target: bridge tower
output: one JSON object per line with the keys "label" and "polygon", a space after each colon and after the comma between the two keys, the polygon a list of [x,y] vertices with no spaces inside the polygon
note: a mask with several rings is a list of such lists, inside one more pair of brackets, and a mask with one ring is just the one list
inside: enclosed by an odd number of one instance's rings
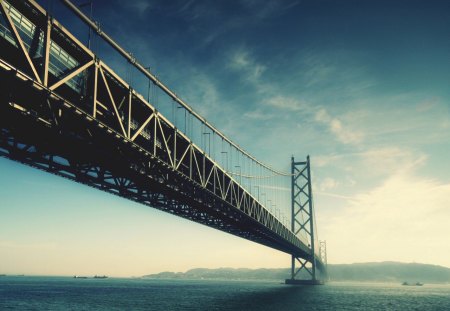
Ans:
{"label": "bridge tower", "polygon": [[291,201],[291,229],[294,234],[302,239],[306,239],[309,248],[310,256],[306,259],[292,255],[291,262],[291,278],[285,281],[286,284],[302,285],[314,285],[323,284],[317,277],[316,249],[318,242],[316,234],[311,182],[310,159],[308,155],[306,161],[298,162],[292,156],[291,163],[291,172],[292,176],[291,193],[292,198]]}
{"label": "bridge tower", "polygon": [[[326,241],[324,240],[322,241],[320,241],[320,247],[319,252],[322,263],[327,267],[327,254]],[[323,277],[325,281],[329,281],[329,276],[327,270],[324,271]]]}

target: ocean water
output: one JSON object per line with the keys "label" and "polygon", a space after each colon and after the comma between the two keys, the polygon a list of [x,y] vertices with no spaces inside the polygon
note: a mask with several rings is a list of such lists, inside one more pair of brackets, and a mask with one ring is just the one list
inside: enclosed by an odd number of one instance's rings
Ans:
{"label": "ocean water", "polygon": [[450,285],[425,285],[421,287],[382,284],[332,283],[322,286],[290,286],[275,282],[212,281],[206,280],[193,281],[185,280],[117,279],[75,279],[68,277],[7,277],[0,277],[0,310],[153,310],[157,311],[196,310],[268,310],[272,311],[295,310],[440,310],[450,310]]}

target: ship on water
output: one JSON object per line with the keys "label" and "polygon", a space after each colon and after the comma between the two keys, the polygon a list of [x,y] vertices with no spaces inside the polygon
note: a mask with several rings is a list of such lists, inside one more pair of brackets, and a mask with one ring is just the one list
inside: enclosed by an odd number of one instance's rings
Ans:
{"label": "ship on water", "polygon": [[[97,279],[105,279],[109,277],[105,275],[104,275],[96,275],[92,278]],[[87,279],[90,277],[84,276],[82,276],[74,275],[73,278],[78,279]]]}
{"label": "ship on water", "polygon": [[423,283],[418,282],[414,283],[409,283],[405,281],[405,282],[402,283],[403,286],[423,286]]}

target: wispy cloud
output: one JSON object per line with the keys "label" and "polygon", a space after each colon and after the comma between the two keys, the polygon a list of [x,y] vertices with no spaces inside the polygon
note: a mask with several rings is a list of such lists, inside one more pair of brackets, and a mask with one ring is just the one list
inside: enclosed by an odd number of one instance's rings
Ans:
{"label": "wispy cloud", "polygon": [[291,111],[297,111],[302,110],[306,112],[307,114],[310,110],[310,106],[307,102],[300,99],[290,97],[277,95],[279,96],[269,97],[265,102],[267,105],[275,108],[280,109]]}
{"label": "wispy cloud", "polygon": [[273,118],[273,115],[267,112],[262,111],[259,109],[255,110],[248,111],[244,113],[244,117],[248,118],[249,119],[264,121]]}
{"label": "wispy cloud", "polygon": [[384,147],[382,148],[373,148],[358,154],[358,155],[362,161],[362,166],[370,167],[370,171],[373,173],[381,173],[385,174],[395,172],[403,172],[412,170],[425,164],[427,160],[427,155],[413,150],[394,147]]}
{"label": "wispy cloud", "polygon": [[259,85],[261,76],[265,71],[267,67],[259,63],[251,56],[249,51],[241,48],[235,51],[230,58],[229,67],[240,74],[244,80],[255,85]]}
{"label": "wispy cloud", "polygon": [[342,123],[340,119],[336,117],[332,117],[325,108],[322,108],[316,112],[315,117],[316,121],[327,126],[330,132],[334,134],[339,141],[345,144],[357,144],[361,142],[364,138],[364,133],[360,130],[353,129]]}
{"label": "wispy cloud", "polygon": [[212,115],[224,112],[228,106],[221,104],[221,96],[213,80],[209,79],[208,75],[204,72],[191,68],[189,70],[191,76],[195,76],[195,79],[191,79],[189,85],[183,84],[180,90],[187,102],[191,105],[203,116],[208,118]]}
{"label": "wispy cloud", "polygon": [[319,185],[319,189],[321,192],[325,192],[329,190],[335,189],[339,184],[335,179],[330,177],[326,177],[321,181]]}
{"label": "wispy cloud", "polygon": [[345,163],[350,163],[355,169],[356,172],[365,167],[367,167],[371,169],[366,171],[366,175],[376,175],[402,171],[407,171],[426,164],[427,158],[426,154],[410,149],[391,146],[375,147],[377,146],[370,147],[369,145],[365,150],[351,153],[336,153],[325,155],[317,155],[314,159],[314,166],[321,168],[324,167],[336,166],[337,162],[341,165]]}
{"label": "wispy cloud", "polygon": [[321,196],[332,197],[330,198],[335,198],[347,201],[349,200],[353,200],[354,198],[350,196],[343,195],[335,193],[331,193],[318,190],[320,191],[315,191],[315,194],[317,194]]}

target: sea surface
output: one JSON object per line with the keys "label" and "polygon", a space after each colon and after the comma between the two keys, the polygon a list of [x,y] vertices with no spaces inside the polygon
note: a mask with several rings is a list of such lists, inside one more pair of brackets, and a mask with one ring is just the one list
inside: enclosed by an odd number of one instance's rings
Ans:
{"label": "sea surface", "polygon": [[45,277],[8,276],[0,278],[0,310],[153,310],[157,311],[196,310],[268,310],[272,311],[295,310],[440,310],[450,310],[450,285],[403,286],[396,284],[329,283],[322,286],[290,286],[275,282],[240,281],[180,280],[130,279],[113,278],[103,279],[76,279],[68,277]]}

